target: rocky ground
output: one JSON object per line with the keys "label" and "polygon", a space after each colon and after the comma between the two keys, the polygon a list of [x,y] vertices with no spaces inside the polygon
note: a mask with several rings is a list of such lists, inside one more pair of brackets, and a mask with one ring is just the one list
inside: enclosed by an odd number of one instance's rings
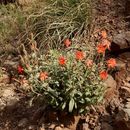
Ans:
{"label": "rocky ground", "polygon": [[109,52],[107,56],[111,56],[116,58],[117,62],[117,67],[115,72],[111,76],[110,74],[108,78],[105,82],[107,89],[105,95],[105,99],[103,104],[96,106],[91,106],[91,111],[84,116],[73,116],[69,114],[60,112],[54,111],[47,107],[43,106],[43,101],[42,99],[34,101],[30,96],[31,95],[26,95],[25,91],[28,86],[25,80],[21,76],[20,80],[16,79],[13,76],[14,71],[18,63],[18,58],[13,56],[8,56],[4,61],[3,66],[1,66],[1,70],[2,74],[0,77],[0,130],[118,130],[130,130],[130,85],[130,33],[129,22],[125,14],[125,10],[122,1],[118,0],[100,0],[96,5],[96,9],[92,10],[96,13],[93,23],[93,32],[91,37],[93,41],[98,37],[98,33],[95,34],[96,30],[103,29],[107,30],[109,39],[112,44],[111,48],[111,52]]}

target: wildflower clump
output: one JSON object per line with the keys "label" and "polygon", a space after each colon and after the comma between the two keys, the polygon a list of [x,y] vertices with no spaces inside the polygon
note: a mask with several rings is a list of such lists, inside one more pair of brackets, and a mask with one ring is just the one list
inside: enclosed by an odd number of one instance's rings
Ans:
{"label": "wildflower clump", "polygon": [[33,91],[36,94],[43,96],[46,100],[48,104],[54,108],[61,110],[63,110],[69,112],[78,111],[79,113],[85,111],[87,106],[88,106],[99,103],[103,100],[104,92],[104,90],[103,81],[107,79],[108,75],[108,71],[116,66],[116,62],[114,58],[110,58],[109,60],[105,61],[104,57],[106,49],[109,49],[104,46],[100,48],[101,45],[97,45],[98,50],[100,51],[92,51],[96,53],[90,53],[86,47],[86,44],[85,46],[75,45],[72,39],[71,43],[68,39],[62,42],[67,47],[60,51],[56,49],[49,50],[46,54],[39,54],[39,51],[35,50],[33,50],[32,54],[29,55],[25,58],[29,60],[26,64],[26,60],[22,59],[24,63],[25,67],[24,70],[28,77],[29,82]]}

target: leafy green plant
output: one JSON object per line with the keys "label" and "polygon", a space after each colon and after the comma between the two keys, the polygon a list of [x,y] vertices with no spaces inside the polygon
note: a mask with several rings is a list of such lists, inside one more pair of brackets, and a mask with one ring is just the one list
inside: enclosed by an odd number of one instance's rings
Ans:
{"label": "leafy green plant", "polygon": [[[103,63],[103,57],[99,59],[99,58],[100,57],[96,58],[97,52],[94,51],[90,53],[89,49],[84,45],[82,43],[82,46],[73,44],[73,45],[66,48],[67,49],[61,50],[53,49],[48,52],[45,54],[40,54],[37,50],[35,45],[33,45],[33,49],[31,54],[27,55],[26,51],[25,50],[26,56],[22,58],[22,62],[25,69],[26,74],[27,72],[29,82],[32,87],[32,92],[35,94],[45,97],[46,101],[50,105],[54,108],[71,112],[75,111],[82,112],[86,110],[86,106],[89,106],[93,104],[96,104],[102,101],[104,92],[104,88],[103,83],[99,75],[99,73],[105,66]],[[66,44],[64,45],[68,45],[68,43]]]}

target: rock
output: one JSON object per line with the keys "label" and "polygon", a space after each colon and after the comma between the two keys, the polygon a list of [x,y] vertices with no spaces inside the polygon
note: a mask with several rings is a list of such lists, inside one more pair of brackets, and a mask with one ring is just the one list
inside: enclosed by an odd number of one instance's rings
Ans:
{"label": "rock", "polygon": [[0,83],[5,83],[6,84],[10,83],[10,79],[8,75],[6,74],[2,74],[0,77]]}
{"label": "rock", "polygon": [[111,75],[110,76],[109,74],[107,79],[104,83],[104,84],[107,88],[111,88],[116,89],[117,82],[116,84],[116,82]]}
{"label": "rock", "polygon": [[126,69],[126,62],[122,60],[118,59],[116,59],[117,65],[116,63],[116,67],[118,70],[125,69]]}
{"label": "rock", "polygon": [[[71,130],[76,130],[76,128],[80,118],[80,116],[74,116],[73,119],[71,117],[70,120],[71,121],[69,125],[66,126]],[[69,119],[68,122],[69,124]]]}
{"label": "rock", "polygon": [[102,127],[98,126],[93,129],[95,130],[101,130],[101,128]]}
{"label": "rock", "polygon": [[9,99],[5,102],[7,102],[6,106],[12,106],[12,110],[13,109],[15,108],[15,104],[19,101],[18,97],[13,97]]}
{"label": "rock", "polygon": [[120,112],[116,115],[115,120],[115,128],[119,130],[130,130],[130,124],[128,115],[124,110],[120,110],[122,111],[118,111]]}
{"label": "rock", "polygon": [[120,58],[126,61],[130,61],[130,52],[125,52],[121,54],[120,53],[119,58]]}
{"label": "rock", "polygon": [[15,92],[12,84],[7,85],[3,84],[4,85],[0,84],[0,107],[1,105],[0,109],[2,109],[7,108],[5,109],[9,112],[12,112],[16,107],[16,105],[15,104],[19,101],[19,97],[18,96]]}
{"label": "rock", "polygon": [[130,74],[130,59],[127,64],[127,70]]}
{"label": "rock", "polygon": [[66,128],[62,128],[62,130],[70,130],[72,129]]}
{"label": "rock", "polygon": [[[35,122],[40,119],[39,123],[40,122],[41,123],[45,121],[44,113],[45,109],[45,106],[42,106],[44,107],[40,107],[37,111],[34,112],[36,113],[33,113],[32,120],[32,122]],[[42,117],[42,122],[41,120]]]}
{"label": "rock", "polygon": [[3,101],[4,100],[0,99],[0,111],[3,110],[6,105]]}
{"label": "rock", "polygon": [[64,130],[59,126],[58,126],[53,130]]}
{"label": "rock", "polygon": [[124,110],[128,115],[130,118],[130,108],[125,108]]}
{"label": "rock", "polygon": [[125,37],[125,38],[130,45],[130,31],[127,31]]}
{"label": "rock", "polygon": [[87,124],[89,121],[89,116],[87,114],[85,121]]}
{"label": "rock", "polygon": [[46,130],[44,128],[40,128],[40,130]]}
{"label": "rock", "polygon": [[113,127],[109,124],[105,122],[102,122],[101,126],[102,130],[113,130]]}
{"label": "rock", "polygon": [[62,112],[58,115],[59,117],[58,116],[59,120],[62,124],[65,124],[63,125],[72,130],[75,130],[79,121],[80,117],[81,116],[75,116],[71,114],[67,114],[66,112]]}
{"label": "rock", "polygon": [[127,75],[126,81],[129,82],[130,82],[130,75]]}
{"label": "rock", "polygon": [[15,94],[14,90],[10,88],[6,88],[3,92],[3,95],[1,95],[5,98],[9,98],[15,95]]}
{"label": "rock", "polygon": [[72,130],[68,128],[63,128],[59,126],[58,126],[54,129],[52,130]]}
{"label": "rock", "polygon": [[117,122],[124,121],[128,121],[129,120],[128,115],[125,111],[121,110],[116,114],[115,121]]}
{"label": "rock", "polygon": [[90,126],[86,123],[83,123],[83,130],[90,130],[89,127]]}
{"label": "rock", "polygon": [[[112,44],[114,43],[115,44],[120,47],[119,48],[119,49],[123,49],[128,48],[130,47],[130,42],[128,42],[129,38],[128,37],[129,33],[128,32],[126,33],[125,31],[124,33],[116,34],[118,35],[114,36]],[[114,48],[111,48],[112,51]],[[126,37],[127,35],[127,39]]]}
{"label": "rock", "polygon": [[28,119],[26,118],[24,118],[20,120],[18,124],[19,127],[25,127],[28,123]]}
{"label": "rock", "polygon": [[[31,125],[27,128],[30,130],[35,130],[36,128],[36,126],[35,125]],[[41,128],[40,130],[42,130]],[[44,128],[43,130],[45,130]]]}
{"label": "rock", "polygon": [[[42,125],[39,130],[46,130],[45,125],[46,124],[42,124]],[[51,130],[52,130],[52,129],[48,129]],[[54,130],[55,129],[53,129],[53,130]]]}
{"label": "rock", "polygon": [[103,122],[112,123],[113,119],[112,116],[107,113],[106,114],[102,116],[101,121]]}
{"label": "rock", "polygon": [[118,94],[117,89],[116,91],[117,83],[116,82],[110,74],[107,79],[104,83],[104,85],[106,88],[105,95],[104,93],[104,98],[106,102],[107,103],[108,103],[114,99]]}
{"label": "rock", "polygon": [[3,99],[6,103],[6,106],[15,106],[15,105],[18,101],[19,99],[15,92],[14,91],[12,87],[8,87],[3,90],[3,94],[1,95],[2,101]]}
{"label": "rock", "polygon": [[56,125],[57,124],[52,124],[47,128],[52,129],[54,129]]}

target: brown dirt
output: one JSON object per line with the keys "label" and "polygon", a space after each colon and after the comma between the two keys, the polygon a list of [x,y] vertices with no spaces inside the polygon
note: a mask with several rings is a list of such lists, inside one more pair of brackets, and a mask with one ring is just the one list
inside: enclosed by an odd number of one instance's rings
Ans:
{"label": "brown dirt", "polygon": [[[117,58],[117,60],[120,60],[122,64],[118,66],[122,67],[112,74],[112,75],[117,84],[117,87],[110,86],[107,92],[104,105],[92,106],[91,111],[84,116],[78,117],[80,116],[75,116],[57,111],[53,111],[52,109],[43,107],[43,101],[42,99],[34,101],[32,100],[31,96],[26,94],[23,90],[25,90],[27,86],[24,83],[20,84],[16,81],[18,80],[12,81],[9,76],[13,77],[9,70],[16,69],[15,67],[17,63],[11,64],[11,69],[9,69],[9,66],[6,66],[10,73],[4,73],[7,71],[3,71],[4,75],[0,77],[0,130],[45,130],[43,129],[50,130],[108,130],[130,130],[128,112],[125,112],[125,105],[129,104],[130,90],[130,56],[129,48],[120,52],[118,51],[114,53],[108,53],[108,57],[110,55]],[[113,41],[114,36],[118,34],[129,30],[128,25],[129,23],[125,21],[125,3],[120,0],[99,0],[96,4],[96,9],[95,7],[96,12],[93,23],[93,32],[99,29],[106,29],[109,37],[110,41]],[[92,34],[92,39],[96,40],[95,39],[95,34]],[[33,101],[33,105],[30,105],[31,101]],[[128,110],[126,106],[127,111]]]}

